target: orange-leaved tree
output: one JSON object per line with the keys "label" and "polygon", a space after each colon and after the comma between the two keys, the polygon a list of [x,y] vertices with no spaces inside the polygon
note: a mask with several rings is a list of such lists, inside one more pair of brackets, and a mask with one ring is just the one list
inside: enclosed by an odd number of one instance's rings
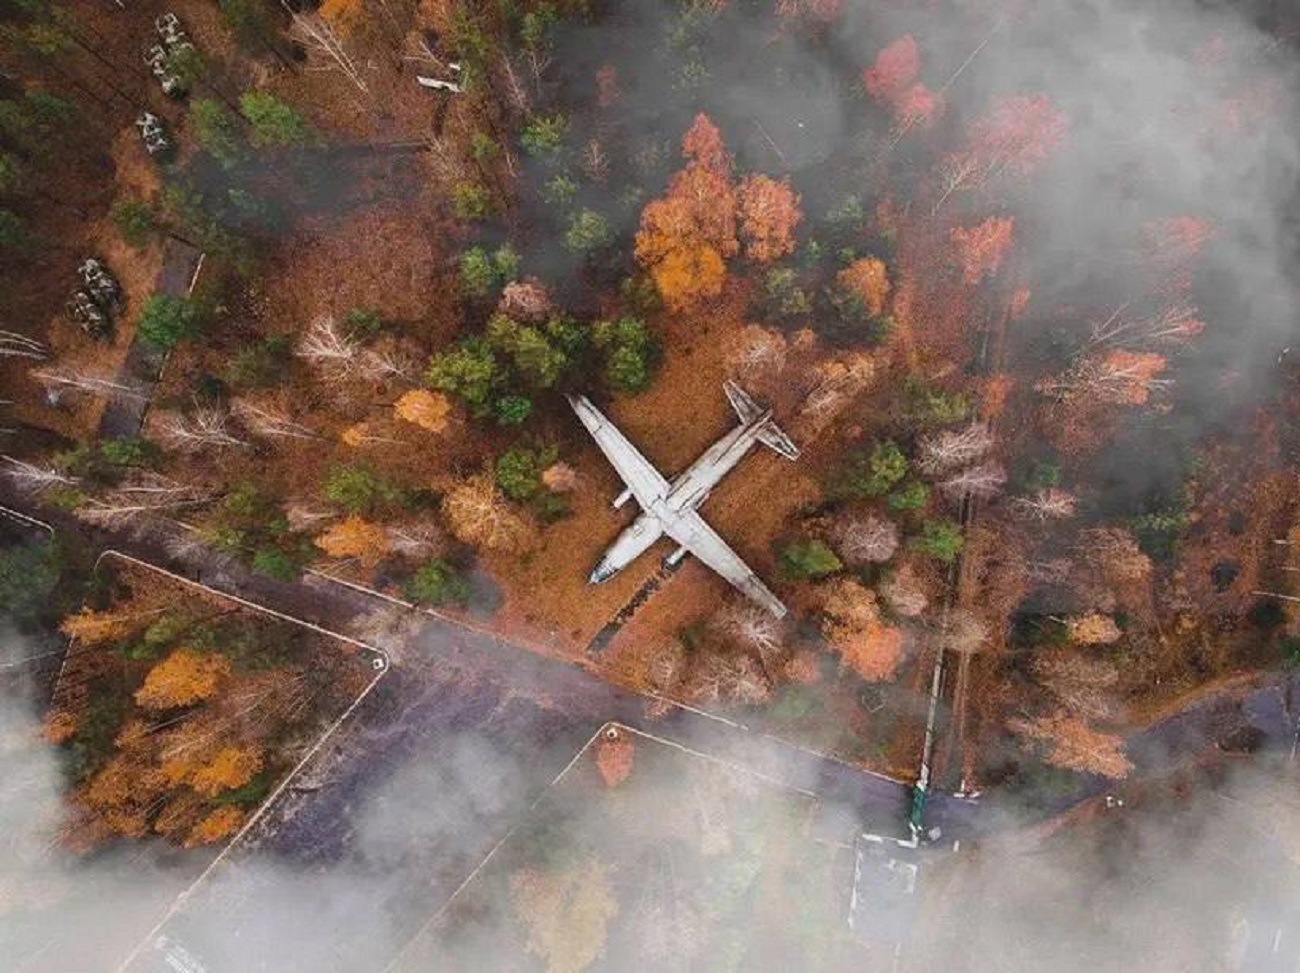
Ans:
{"label": "orange-leaved tree", "polygon": [[890,108],[900,129],[915,126],[925,128],[932,124],[939,114],[942,104],[941,96],[918,80],[921,66],[920,53],[913,37],[907,33],[879,52],[873,65],[862,72],[863,85],[869,96]]}
{"label": "orange-leaved tree", "polygon": [[793,252],[795,246],[794,229],[803,216],[799,208],[799,197],[786,181],[779,181],[764,175],[752,175],[743,180],[736,192],[740,218],[740,234],[744,242],[746,256],[760,263],[766,263]]}
{"label": "orange-leaved tree", "polygon": [[956,248],[956,259],[963,271],[963,278],[966,283],[973,284],[996,273],[1014,240],[1014,217],[992,217],[972,227],[954,227],[949,237]]}
{"label": "orange-leaved tree", "polygon": [[882,314],[891,288],[886,266],[881,259],[873,257],[864,257],[853,261],[836,275],[839,286],[861,300],[865,308],[873,316]]}
{"label": "orange-leaved tree", "polygon": [[161,610],[142,612],[131,611],[126,608],[118,608],[114,610],[98,611],[88,608],[84,608],[78,612],[65,618],[60,625],[60,631],[69,637],[91,645],[96,645],[123,638],[131,633],[136,626],[140,624],[145,617],[159,614]]}
{"label": "orange-leaved tree", "polygon": [[871,97],[879,101],[890,102],[909,88],[916,80],[920,71],[920,55],[914,38],[909,34],[905,34],[880,51],[871,67],[862,72],[863,87]]}
{"label": "orange-leaved tree", "polygon": [[250,782],[263,767],[263,756],[260,746],[224,746],[203,766],[198,768],[189,778],[189,783],[195,792],[206,797],[213,797],[227,790],[242,787]]}
{"label": "orange-leaved tree", "polygon": [[844,664],[870,683],[892,678],[902,659],[904,647],[903,632],[896,627],[886,624],[881,617],[874,593],[859,582],[849,578],[839,578],[826,585],[822,605],[823,618],[822,627],[827,640],[840,654]]}
{"label": "orange-leaved tree", "polygon": [[441,432],[446,429],[452,406],[449,398],[440,392],[424,389],[414,389],[403,394],[395,403],[394,412],[397,418],[413,423],[429,431]]}
{"label": "orange-leaved tree", "polygon": [[736,199],[731,180],[731,161],[716,127],[701,112],[683,139],[683,152],[688,165],[672,177],[666,195],[645,205],[636,239],[635,256],[649,270],[665,303],[674,310],[687,309],[703,299],[720,294],[725,277],[725,259],[734,255],[740,247],[736,234]]}
{"label": "orange-leaved tree", "polygon": [[214,843],[232,835],[243,824],[247,813],[234,805],[227,805],[216,809],[197,823],[186,839],[185,846],[190,847]]}

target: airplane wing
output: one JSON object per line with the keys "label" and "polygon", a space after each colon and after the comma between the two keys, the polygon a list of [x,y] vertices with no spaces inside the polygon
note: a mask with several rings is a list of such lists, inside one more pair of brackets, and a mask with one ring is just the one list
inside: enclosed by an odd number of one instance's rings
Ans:
{"label": "airplane wing", "polygon": [[740,591],[779,618],[784,617],[787,611],[782,602],[771,592],[745,563],[705,521],[695,510],[688,510],[665,522],[665,533]]}
{"label": "airplane wing", "polygon": [[568,396],[571,406],[633,494],[642,508],[647,509],[657,500],[666,496],[669,491],[669,483],[620,431],[584,396]]}

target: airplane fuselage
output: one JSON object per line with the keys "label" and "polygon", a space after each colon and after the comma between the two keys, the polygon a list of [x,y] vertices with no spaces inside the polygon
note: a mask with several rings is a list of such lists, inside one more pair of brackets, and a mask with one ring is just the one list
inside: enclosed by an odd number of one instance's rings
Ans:
{"label": "airplane fuselage", "polygon": [[[759,440],[759,432],[772,414],[766,411],[751,420],[735,427],[708,448],[682,473],[670,485],[666,496],[657,498],[641,510],[633,523],[623,531],[609,548],[590,576],[590,581],[596,583],[607,580],[651,547],[664,533],[664,525],[681,513],[699,507],[725,475],[737,465]],[[682,549],[673,554],[670,559],[678,559],[686,552]]]}

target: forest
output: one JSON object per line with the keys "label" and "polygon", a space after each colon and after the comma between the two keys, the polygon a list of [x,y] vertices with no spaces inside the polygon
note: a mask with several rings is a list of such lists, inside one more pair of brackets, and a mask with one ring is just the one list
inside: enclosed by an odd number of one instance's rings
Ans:
{"label": "forest", "polygon": [[[0,464],[6,495],[116,537],[162,521],[186,528],[172,555],[204,551],[236,571],[290,585],[311,571],[470,624],[668,703],[690,703],[881,773],[915,777],[935,664],[946,659],[944,730],[935,765],[946,786],[1046,787],[1069,774],[1119,781],[1132,771],[1125,739],[1204,693],[1300,662],[1289,548],[1300,542],[1295,507],[1294,251],[1275,241],[1295,187],[1263,163],[1288,130],[1297,16],[1264,4],[1250,33],[1208,14],[1154,39],[1112,35],[1069,3],[776,0],[151,0],[6,0],[0,32]],[[227,837],[288,765],[308,726],[358,688],[343,655],[123,571],[60,612],[71,646],[45,730],[67,753],[74,844],[155,832],[187,846]],[[803,452],[797,464],[756,452],[707,502],[707,518],[793,610],[778,622],[690,559],[671,571],[649,554],[600,588],[586,576],[630,514],[608,507],[623,486],[573,416],[563,395],[589,394],[666,475],[682,469],[732,425],[724,379],[765,401]],[[1016,58],[1065,26],[1113,40],[1117,59],[1152,61],[1163,74],[1133,93],[1095,62],[1054,74]],[[0,551],[0,587],[16,605],[37,579],[29,544]]]}

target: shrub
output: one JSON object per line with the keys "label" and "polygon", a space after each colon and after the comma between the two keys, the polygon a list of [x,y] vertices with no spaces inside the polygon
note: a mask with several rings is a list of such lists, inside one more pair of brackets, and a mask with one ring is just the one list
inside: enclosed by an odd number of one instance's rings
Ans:
{"label": "shrub", "polygon": [[563,114],[558,112],[551,115],[534,115],[525,126],[520,136],[520,143],[525,153],[538,158],[551,158],[557,155],[563,147],[563,143],[568,130],[568,120]]}
{"label": "shrub", "polygon": [[592,329],[593,341],[602,354],[604,379],[612,389],[624,392],[639,392],[649,386],[659,355],[658,342],[641,319],[632,317],[626,317],[614,322],[597,322]]}
{"label": "shrub", "polygon": [[811,312],[811,303],[805,291],[800,287],[797,273],[790,267],[777,267],[768,271],[764,278],[763,289],[765,313],[778,318],[789,318],[803,316]]}
{"label": "shrub", "polygon": [[929,489],[925,484],[917,480],[908,480],[900,488],[889,495],[887,502],[889,509],[896,511],[918,510],[924,507],[929,500]]}
{"label": "shrub", "polygon": [[488,135],[482,132],[475,132],[471,138],[470,151],[473,158],[479,162],[489,162],[500,155],[500,147],[497,142]]}
{"label": "shrub", "polygon": [[933,388],[916,379],[909,379],[904,388],[904,419],[913,425],[922,426],[948,425],[964,421],[971,412],[970,403],[965,395]]}
{"label": "shrub", "polygon": [[371,470],[362,466],[335,466],[328,475],[324,488],[325,497],[349,513],[359,514],[367,512],[382,504],[395,502],[400,497],[400,492],[383,480]]}
{"label": "shrub", "polygon": [[259,340],[235,353],[226,364],[222,374],[225,381],[234,387],[261,387],[275,384],[281,379],[290,357],[292,347],[290,339],[285,336],[273,336]]}
{"label": "shrub", "polygon": [[531,499],[543,489],[542,472],[556,461],[558,451],[553,447],[534,449],[517,446],[509,449],[499,457],[495,465],[495,479],[497,484],[506,495],[515,500],[523,501]]}
{"label": "shrub", "polygon": [[505,371],[487,340],[477,335],[462,340],[453,350],[434,356],[426,373],[426,380],[432,387],[457,395],[475,415],[483,416],[490,412],[495,394],[505,381]]}
{"label": "shrub", "polygon": [[343,322],[348,334],[352,337],[361,340],[373,339],[383,328],[383,320],[378,311],[368,308],[357,307],[348,311]]}
{"label": "shrub", "polygon": [[20,542],[0,549],[0,617],[8,617],[21,625],[57,615],[59,609],[56,594],[62,572],[62,553],[54,541],[42,538]]}
{"label": "shrub", "polygon": [[182,340],[196,336],[206,323],[206,315],[203,309],[192,299],[162,294],[156,294],[148,299],[142,309],[137,326],[137,333],[146,343],[160,349],[171,350]]}
{"label": "shrub", "polygon": [[1300,637],[1294,636],[1284,636],[1281,641],[1281,647],[1283,658],[1288,665],[1294,667],[1300,667]]}
{"label": "shrub", "polygon": [[577,183],[565,174],[557,174],[547,181],[544,187],[543,194],[547,202],[558,207],[568,206],[576,197],[579,188]]}
{"label": "shrub", "polygon": [[462,253],[459,260],[461,281],[467,295],[477,298],[487,297],[494,289],[514,280],[518,275],[521,257],[507,243],[490,254],[485,248],[478,246],[472,247]]}
{"label": "shrub", "polygon": [[585,208],[571,216],[564,238],[564,245],[570,252],[581,255],[587,255],[607,245],[612,237],[607,219],[601,213]]}
{"label": "shrub", "polygon": [[405,582],[403,589],[407,598],[416,603],[433,606],[438,606],[450,603],[462,603],[467,599],[469,592],[468,582],[461,571],[444,559],[436,558],[424,564]]}
{"label": "shrub", "polygon": [[529,397],[518,395],[506,395],[497,399],[493,408],[498,423],[502,425],[517,425],[523,423],[532,414],[533,404]]}
{"label": "shrub", "polygon": [[264,547],[258,549],[254,554],[250,565],[254,571],[282,582],[290,582],[296,580],[301,572],[301,568],[289,554],[277,547]]}
{"label": "shrub", "polygon": [[620,293],[623,301],[634,315],[647,316],[662,309],[662,300],[653,279],[646,275],[637,275],[625,278],[620,285]]}
{"label": "shrub", "polygon": [[256,147],[273,147],[303,144],[313,139],[313,132],[302,116],[291,106],[267,92],[250,91],[243,94],[240,99],[240,107],[251,128],[250,140]]}
{"label": "shrub", "polygon": [[479,298],[487,296],[498,283],[496,271],[490,256],[484,248],[476,246],[463,252],[459,259],[460,280],[465,293],[473,297]]}
{"label": "shrub", "polygon": [[1169,561],[1176,552],[1179,539],[1190,523],[1190,519],[1181,501],[1140,515],[1131,519],[1131,525],[1142,551],[1157,561]]}
{"label": "shrub", "polygon": [[533,326],[519,323],[499,313],[488,320],[487,341],[493,349],[507,356],[519,374],[531,385],[538,388],[552,388],[569,364],[569,357],[560,341],[554,340],[549,332]]}
{"label": "shrub", "polygon": [[161,454],[157,445],[139,436],[132,436],[105,440],[99,444],[99,453],[103,460],[112,466],[123,467],[138,467],[149,466],[158,460]]}
{"label": "shrub", "polygon": [[219,102],[212,99],[196,99],[191,106],[191,117],[194,127],[195,137],[201,148],[221,165],[228,168],[238,162],[245,155],[237,118]]}
{"label": "shrub", "polygon": [[949,520],[925,521],[922,527],[921,534],[912,541],[915,549],[946,564],[953,562],[960,553],[964,545],[964,540],[959,524]]}
{"label": "shrub", "polygon": [[476,183],[465,181],[454,184],[452,191],[452,199],[453,211],[457,219],[468,221],[482,221],[491,216],[495,210],[494,202],[491,193],[487,188]]}
{"label": "shrub", "polygon": [[203,80],[208,75],[208,64],[198,48],[192,45],[187,45],[172,50],[166,60],[167,70],[179,78],[186,87],[192,87]]}
{"label": "shrub", "polygon": [[844,566],[833,550],[820,539],[799,539],[786,544],[780,551],[778,556],[779,570],[784,577],[796,580],[807,580],[819,578],[840,570]]}
{"label": "shrub", "polygon": [[492,262],[498,281],[503,284],[511,281],[518,277],[521,259],[518,253],[508,244],[504,244],[495,251],[492,256]]}
{"label": "shrub", "polygon": [[145,246],[158,228],[151,208],[141,200],[124,200],[115,204],[111,211],[111,217],[119,234],[127,244],[137,249]]}
{"label": "shrub", "polygon": [[851,452],[832,477],[828,487],[828,494],[834,499],[864,499],[884,495],[906,476],[909,466],[907,458],[892,440],[877,442],[869,452],[861,449]]}

